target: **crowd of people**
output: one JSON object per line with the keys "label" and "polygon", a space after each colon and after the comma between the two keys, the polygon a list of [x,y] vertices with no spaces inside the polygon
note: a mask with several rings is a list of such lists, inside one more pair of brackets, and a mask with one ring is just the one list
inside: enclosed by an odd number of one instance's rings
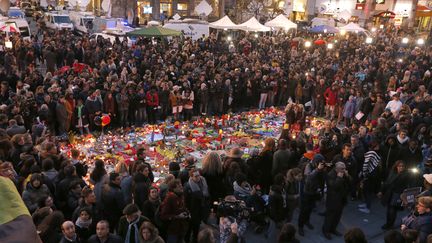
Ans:
{"label": "crowd of people", "polygon": [[[318,201],[325,200],[324,221],[320,231],[328,240],[343,235],[336,229],[349,200],[360,202],[359,210],[366,214],[372,212],[378,197],[387,210],[386,221],[382,228],[389,231],[385,242],[427,242],[432,230],[432,119],[432,48],[402,44],[401,38],[412,34],[390,27],[375,33],[373,44],[366,44],[363,36],[354,34],[343,36],[317,36],[302,31],[258,36],[238,32],[236,44],[228,42],[225,33],[213,33],[196,41],[187,38],[159,39],[138,38],[132,46],[118,38],[113,44],[108,40],[76,36],[67,31],[55,32],[42,29],[28,42],[16,35],[10,36],[14,48],[0,50],[0,168],[0,174],[12,179],[32,217],[40,237],[44,243],[71,242],[244,242],[247,229],[265,233],[273,222],[280,230],[278,242],[298,242],[296,235],[313,234],[318,226],[311,224],[310,217]],[[273,106],[286,106],[286,123],[279,138],[266,138],[262,150],[252,149],[249,160],[242,159],[243,151],[237,147],[232,148],[224,160],[215,152],[208,153],[201,162],[200,169],[194,157],[186,157],[183,164],[174,161],[169,164],[169,174],[156,183],[150,164],[145,159],[146,150],[138,147],[136,159],[129,164],[119,161],[113,173],[108,173],[103,160],[96,160],[91,172],[78,149],[73,149],[70,158],[60,152],[57,142],[70,132],[90,134],[101,129],[97,118],[104,114],[109,115],[112,121],[108,129],[154,124],[166,120],[190,120],[197,116],[213,116],[250,109],[264,109]],[[319,133],[319,142],[315,144],[307,116],[324,117],[327,121]],[[367,242],[360,229],[352,229],[345,234],[345,242]],[[302,38],[334,43],[333,50],[319,44],[308,48],[303,46]],[[414,203],[407,200],[407,189],[421,187]],[[398,212],[405,208],[411,212],[395,226]],[[90,184],[82,179],[90,173]],[[296,210],[299,218],[294,224]]]}

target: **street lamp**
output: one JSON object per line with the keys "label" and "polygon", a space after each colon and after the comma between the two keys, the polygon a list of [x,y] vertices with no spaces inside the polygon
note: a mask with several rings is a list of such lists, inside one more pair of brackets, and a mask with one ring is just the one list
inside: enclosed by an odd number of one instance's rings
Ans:
{"label": "street lamp", "polygon": [[306,48],[312,47],[311,46],[312,43],[310,41],[306,41],[304,45]]}
{"label": "street lamp", "polygon": [[370,44],[374,41],[373,40],[371,37],[367,37],[366,39],[366,43],[369,44]]}
{"label": "street lamp", "polygon": [[328,43],[327,48],[329,49],[333,49],[333,43]]}
{"label": "street lamp", "polygon": [[409,40],[407,37],[403,37],[405,38],[402,38],[402,43],[404,44],[408,44]]}
{"label": "street lamp", "polygon": [[258,34],[255,34],[254,37],[257,38],[258,38]]}
{"label": "street lamp", "polygon": [[423,38],[421,38],[417,40],[417,44],[420,45],[424,45],[425,42]]}
{"label": "street lamp", "polygon": [[227,38],[228,41],[231,41],[233,39],[231,38],[233,37],[229,36]]}

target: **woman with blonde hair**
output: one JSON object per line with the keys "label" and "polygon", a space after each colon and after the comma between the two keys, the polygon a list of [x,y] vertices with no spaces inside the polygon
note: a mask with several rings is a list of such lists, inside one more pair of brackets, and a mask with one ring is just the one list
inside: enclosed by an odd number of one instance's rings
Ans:
{"label": "woman with blonde hair", "polygon": [[210,152],[205,155],[202,161],[202,167],[201,174],[206,180],[211,200],[214,201],[218,201],[218,199],[222,198],[226,193],[223,186],[223,173],[223,169],[221,160],[219,155],[215,152]]}

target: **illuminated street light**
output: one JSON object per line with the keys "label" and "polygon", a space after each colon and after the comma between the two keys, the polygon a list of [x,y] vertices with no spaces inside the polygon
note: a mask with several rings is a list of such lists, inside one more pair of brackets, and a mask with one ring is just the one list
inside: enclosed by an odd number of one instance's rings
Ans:
{"label": "illuminated street light", "polygon": [[371,44],[373,42],[373,38],[369,37],[366,38],[366,43],[369,44]]}
{"label": "illuminated street light", "polygon": [[233,39],[231,38],[233,37],[229,36],[227,38],[228,41],[231,41]]}
{"label": "illuminated street light", "polygon": [[374,27],[370,30],[373,32],[376,32],[377,28],[376,30],[376,27]]}
{"label": "illuminated street light", "polygon": [[425,43],[424,39],[422,38],[421,38],[417,40],[417,44],[420,45],[424,45]]}
{"label": "illuminated street light", "polygon": [[407,37],[403,37],[405,38],[402,38],[402,43],[404,44],[408,44],[409,40]]}
{"label": "illuminated street light", "polygon": [[340,30],[340,33],[342,36],[346,34],[346,30],[342,30],[344,29]]}
{"label": "illuminated street light", "polygon": [[255,34],[254,37],[257,38],[258,38],[258,34]]}
{"label": "illuminated street light", "polygon": [[327,33],[327,29],[322,30],[325,32],[323,33]]}
{"label": "illuminated street light", "polygon": [[327,46],[328,49],[333,49],[333,44],[331,43],[330,42]]}
{"label": "illuminated street light", "polygon": [[306,48],[312,47],[311,46],[312,43],[310,41],[306,41],[304,45]]}

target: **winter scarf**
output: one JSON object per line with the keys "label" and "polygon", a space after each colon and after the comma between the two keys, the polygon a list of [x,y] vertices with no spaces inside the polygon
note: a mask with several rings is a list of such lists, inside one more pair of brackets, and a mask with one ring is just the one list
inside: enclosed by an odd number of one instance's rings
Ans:
{"label": "winter scarf", "polygon": [[192,192],[202,191],[201,192],[203,193],[204,197],[209,197],[208,187],[206,182],[204,178],[201,175],[200,177],[200,181],[198,183],[194,182],[192,178],[189,178],[189,182],[188,180]]}
{"label": "winter scarf", "polygon": [[[138,218],[134,221],[129,223],[129,224],[125,240],[125,242],[130,242],[130,238],[131,234],[132,233],[135,235],[135,238],[133,239],[138,240],[139,238],[139,231],[137,223],[139,222],[140,217],[136,217]],[[133,228],[135,232],[131,232]]]}
{"label": "winter scarf", "polygon": [[397,139],[400,144],[403,144],[409,140],[409,137],[407,136],[403,139],[398,135],[397,134]]}
{"label": "winter scarf", "polygon": [[88,227],[92,224],[92,220],[90,217],[90,219],[86,221],[82,220],[81,219],[79,216],[75,223],[78,227],[83,228],[90,228]]}
{"label": "winter scarf", "polygon": [[236,181],[233,184],[233,188],[235,192],[239,193],[239,196],[242,197],[247,197],[251,194],[250,193],[252,190],[251,186],[248,183],[245,187],[241,187]]}

